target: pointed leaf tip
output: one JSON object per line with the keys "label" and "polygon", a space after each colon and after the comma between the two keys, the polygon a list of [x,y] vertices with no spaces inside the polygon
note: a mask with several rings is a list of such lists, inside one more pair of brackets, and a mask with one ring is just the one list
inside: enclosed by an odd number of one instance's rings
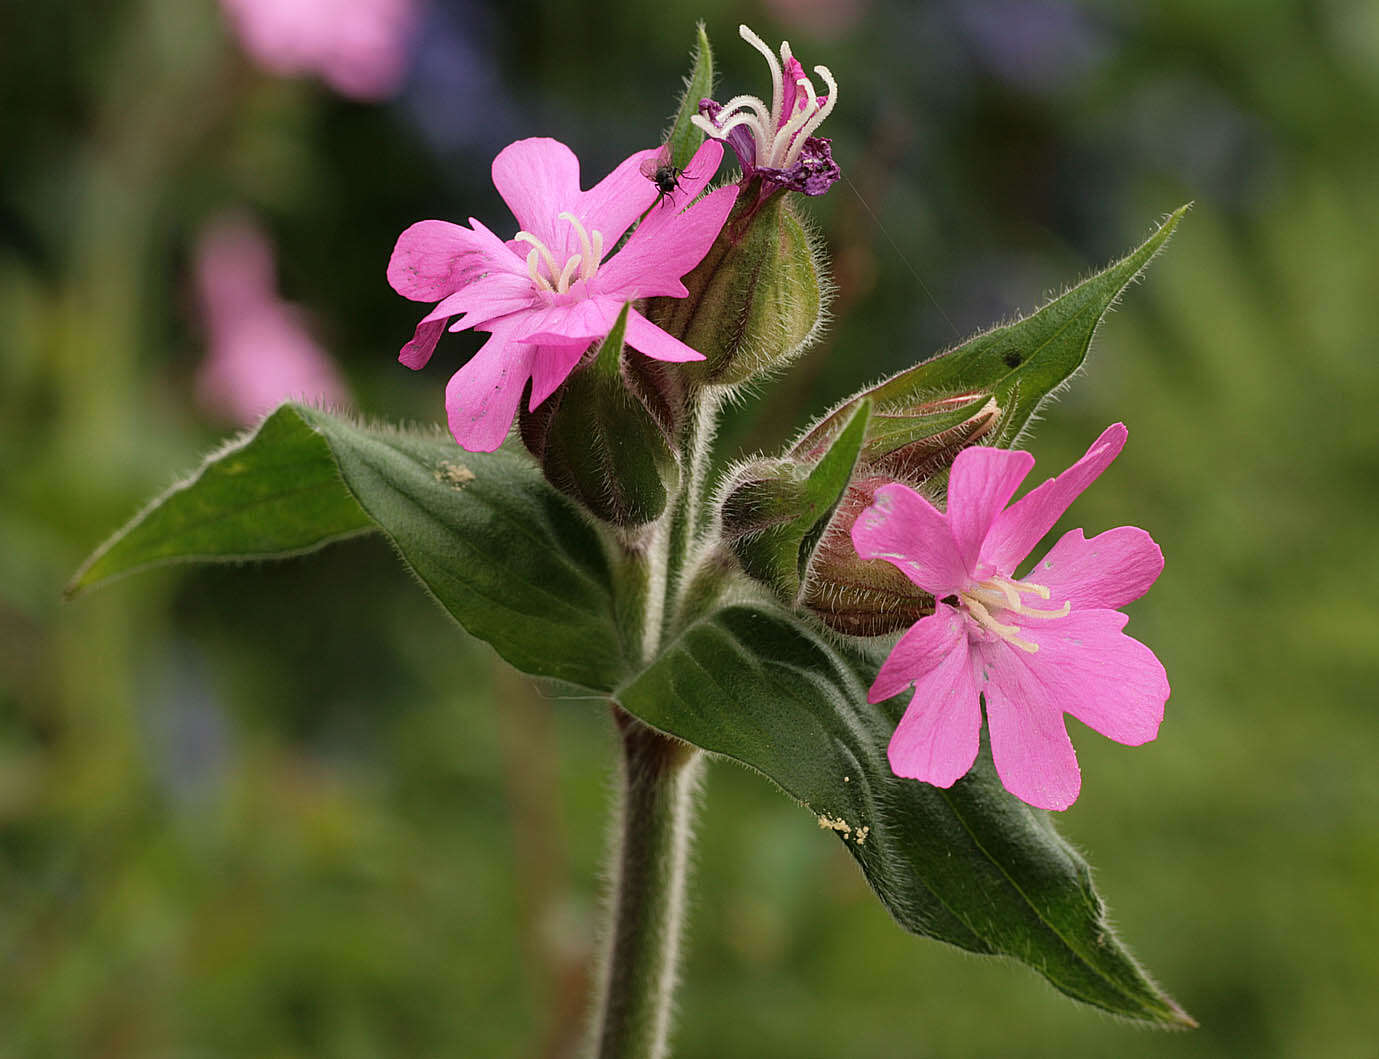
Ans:
{"label": "pointed leaf tip", "polygon": [[704,132],[690,120],[698,111],[699,101],[712,93],[714,76],[712,51],[704,24],[701,20],[697,25],[695,43],[691,52],[690,69],[685,79],[683,94],[664,141],[670,149],[672,164],[679,168],[687,167],[704,139]]}

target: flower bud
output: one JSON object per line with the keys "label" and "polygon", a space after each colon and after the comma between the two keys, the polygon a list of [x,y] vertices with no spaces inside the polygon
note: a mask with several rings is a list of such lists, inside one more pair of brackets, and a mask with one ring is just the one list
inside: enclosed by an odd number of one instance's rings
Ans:
{"label": "flower bud", "polygon": [[832,629],[852,636],[879,636],[905,629],[934,610],[934,598],[917,587],[891,563],[859,558],[851,538],[851,528],[862,511],[872,503],[876,489],[895,480],[882,474],[853,479],[811,556],[799,602]]}
{"label": "flower bud", "polygon": [[665,401],[644,402],[627,377],[623,343],[628,309],[625,305],[615,326],[594,355],[585,358],[558,390],[535,410],[520,409],[519,427],[523,442],[539,462],[548,481],[600,519],[621,527],[635,527],[655,520],[665,508],[668,492],[678,479],[678,464],[669,440],[669,430],[648,407],[665,410]]}
{"label": "flower bud", "polygon": [[[999,422],[1001,410],[994,399],[982,392],[969,392],[943,398],[931,398],[907,404],[893,403],[871,415],[859,458],[859,474],[878,474],[918,486],[950,467],[958,452],[988,436]],[[870,399],[879,387],[853,398],[809,429],[790,451],[791,457],[803,460],[817,459],[860,401]]]}
{"label": "flower bud", "polygon": [[[889,563],[859,558],[851,537],[852,526],[880,486],[898,480],[920,487],[949,469],[960,451],[989,435],[1000,420],[1000,410],[994,399],[979,391],[905,404],[894,403],[869,418],[855,473],[812,554],[804,574],[799,603],[836,631],[855,636],[880,636],[903,629],[933,611],[935,601]],[[854,398],[810,429],[791,451],[792,458],[808,460],[827,450],[831,437],[840,436],[851,410],[868,397]]]}
{"label": "flower bud", "polygon": [[815,548],[850,480],[866,425],[870,405],[864,402],[844,425],[826,451],[812,464],[789,459],[758,459],[740,466],[729,478],[720,507],[722,540],[732,549],[747,574],[771,587],[787,603],[794,604],[798,599],[804,576]]}
{"label": "flower bud", "polygon": [[786,364],[804,351],[818,333],[829,285],[823,271],[822,256],[784,195],[762,199],[749,188],[744,190],[713,246],[697,267],[683,279],[690,296],[681,299],[659,298],[649,300],[646,317],[703,354],[707,359],[678,367],[681,374],[701,385],[737,385]]}

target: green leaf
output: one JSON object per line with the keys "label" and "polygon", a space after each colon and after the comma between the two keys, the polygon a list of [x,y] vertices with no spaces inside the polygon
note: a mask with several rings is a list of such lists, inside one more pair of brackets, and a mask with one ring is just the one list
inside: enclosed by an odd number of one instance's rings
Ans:
{"label": "green leaf", "polygon": [[672,164],[681,169],[687,166],[704,139],[704,132],[689,120],[698,113],[699,100],[711,96],[714,76],[712,50],[702,21],[697,24],[695,44],[691,54],[691,69],[684,82],[685,88],[665,141],[670,148]]}
{"label": "green leaf", "polygon": [[696,622],[669,644],[657,661],[614,694],[620,705],[653,727],[749,766],[767,776],[839,836],[895,919],[908,930],[980,953],[1009,955],[1027,963],[1069,996],[1121,1015],[1153,1023],[1191,1025],[1191,1019],[1151,981],[1116,937],[1082,858],[1056,832],[1047,817],[1002,790],[985,751],[975,770],[948,791],[891,774],[885,748],[905,705],[902,697],[876,708],[866,704],[866,684],[880,660],[847,653],[787,614],[759,605],[738,605]]}
{"label": "green leaf", "polygon": [[[1001,412],[999,435],[983,443],[1012,444],[1045,399],[1074,374],[1083,363],[1097,327],[1118,296],[1138,276],[1165,244],[1189,207],[1184,205],[1170,215],[1154,234],[1129,255],[1086,280],[1024,319],[989,331],[897,375],[847,401],[810,429],[805,439],[829,436],[860,399],[869,398],[876,404],[866,448],[889,451],[901,444],[905,415],[931,417],[936,401],[970,394],[969,410],[979,408],[988,398],[994,398]],[[935,428],[923,423],[919,431],[926,436]],[[956,419],[968,412],[949,412]]]}
{"label": "green leaf", "polygon": [[466,454],[446,435],[361,426],[310,408],[288,404],[275,411],[252,433],[212,455],[197,473],[162,496],[105,544],[73,579],[69,595],[117,575],[168,561],[266,559],[308,550],[376,526],[391,539],[403,559],[442,606],[473,634],[491,643],[504,658],[523,671],[598,690],[612,689],[627,671],[611,587],[613,577],[602,537],[567,500],[548,486],[525,453]]}

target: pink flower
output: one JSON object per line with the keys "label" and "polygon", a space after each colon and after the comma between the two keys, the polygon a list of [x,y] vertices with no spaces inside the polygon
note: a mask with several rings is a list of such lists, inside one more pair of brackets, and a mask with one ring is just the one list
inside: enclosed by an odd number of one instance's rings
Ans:
{"label": "pink flower", "polygon": [[826,66],[813,68],[827,88],[827,95],[819,96],[787,42],[781,43],[779,63],[767,44],[745,25],[739,26],[739,34],[767,60],[772,82],[772,98],[769,108],[762,98],[740,94],[722,105],[711,99],[700,100],[700,113],[690,119],[710,136],[730,143],[742,166],[744,182],[758,176],[773,190],[782,188],[814,196],[823,194],[842,174],[832,157],[830,140],[812,135],[831,112],[837,99],[837,83]]}
{"label": "pink flower", "polygon": [[946,513],[898,482],[881,488],[852,529],[858,555],[890,561],[938,601],[935,613],[920,620],[901,637],[870,688],[869,702],[881,702],[913,684],[916,691],[888,747],[894,773],[947,788],[972,768],[978,749],[984,697],[992,756],[1003,786],[1030,805],[1063,810],[1077,799],[1081,772],[1062,717],[1065,712],[1119,743],[1138,746],[1155,738],[1170,689],[1162,665],[1148,648],[1121,632],[1128,618],[1117,609],[1142,596],[1162,571],[1162,552],[1145,530],[1121,526],[1087,540],[1080,529],[1066,533],[1024,581],[1013,578],[1016,568],[1079,494],[1106,469],[1122,448],[1128,431],[1116,423],[1067,471],[1006,506],[1035,461],[1028,452],[975,447],[960,452],[951,470]]}
{"label": "pink flower", "polygon": [[347,401],[347,390],[331,358],[313,341],[297,308],[280,300],[276,292],[272,248],[259,228],[245,219],[217,221],[202,234],[196,250],[196,279],[211,350],[197,372],[196,386],[199,402],[217,415],[247,426],[283,401],[295,398],[338,404]]}
{"label": "pink flower", "polygon": [[418,16],[418,0],[220,0],[246,52],[263,68],[282,77],[316,73],[343,95],[362,100],[384,99],[395,94],[405,73],[408,47]]}
{"label": "pink flower", "polygon": [[[714,141],[703,143],[673,192],[661,199],[657,185],[641,173],[644,163],[658,156],[658,148],[633,154],[588,192],[580,190],[578,160],[568,147],[552,139],[534,138],[510,144],[493,161],[493,181],[522,228],[506,243],[472,217],[469,228],[437,220],[418,221],[400,236],[388,267],[388,282],[401,294],[416,301],[439,301],[400,352],[400,361],[414,370],[426,365],[447,322],[453,332],[471,328],[491,334],[480,350],[451,378],[445,395],[451,433],[469,451],[492,451],[502,443],[512,423],[527,379],[532,379],[530,407],[534,409],[562,383],[591,344],[607,336],[624,304],[647,296],[685,297],[688,291],[679,280],[704,258],[738,195],[735,187],[717,189],[689,208],[716,171],[723,147]],[[631,309],[627,319],[626,344],[646,355],[665,362],[703,359],[702,355]],[[644,218],[616,255],[608,253],[643,214]]]}

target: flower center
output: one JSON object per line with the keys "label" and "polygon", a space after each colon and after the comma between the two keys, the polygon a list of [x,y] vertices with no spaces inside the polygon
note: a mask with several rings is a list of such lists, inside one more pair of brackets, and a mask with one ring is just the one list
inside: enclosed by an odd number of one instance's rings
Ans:
{"label": "flower center", "polygon": [[790,67],[793,56],[788,42],[781,42],[780,62],[765,43],[744,24],[739,29],[740,36],[764,56],[770,69],[773,89],[772,103],[769,109],[762,99],[748,95],[740,95],[730,99],[712,121],[698,114],[690,119],[710,135],[723,140],[735,127],[744,126],[752,133],[756,149],[756,167],[761,168],[784,169],[797,163],[805,142],[834,108],[837,92],[836,80],[826,66],[815,66],[814,71],[828,87],[828,94],[821,100],[808,76],[798,76],[792,114],[784,114],[785,84],[782,66]]}
{"label": "flower center", "polygon": [[550,249],[540,238],[524,230],[517,233],[514,240],[529,243],[533,248],[527,255],[528,272],[535,289],[549,293],[566,294],[574,282],[591,280],[597,272],[602,258],[603,238],[601,231],[587,232],[581,221],[570,212],[561,212],[557,218],[570,222],[580,240],[581,252],[569,256],[562,267],[557,267],[556,260]]}
{"label": "flower center", "polygon": [[1024,600],[1023,596],[1032,595],[1048,601],[1052,594],[1047,587],[1002,576],[997,576],[970,584],[958,594],[959,602],[976,622],[1026,653],[1036,653],[1038,645],[1019,636],[1020,626],[998,620],[991,612],[998,611],[1004,616],[1018,615],[1026,619],[1038,620],[1059,618],[1069,615],[1072,603],[1066,600],[1058,610],[1046,610],[1029,606]]}

